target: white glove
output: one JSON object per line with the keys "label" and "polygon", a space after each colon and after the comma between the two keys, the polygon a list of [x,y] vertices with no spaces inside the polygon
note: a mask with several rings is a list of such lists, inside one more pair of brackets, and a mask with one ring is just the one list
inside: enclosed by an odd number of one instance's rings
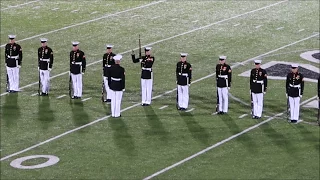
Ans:
{"label": "white glove", "polygon": [[38,66],[38,71],[40,71],[40,68]]}
{"label": "white glove", "polygon": [[121,90],[124,92],[125,90],[126,89]]}
{"label": "white glove", "polygon": [[266,92],[263,92],[263,94],[266,94]]}
{"label": "white glove", "polygon": [[286,92],[286,98],[288,98],[288,94]]}
{"label": "white glove", "polygon": [[230,87],[228,87],[228,90],[230,90]]}
{"label": "white glove", "polygon": [[47,69],[50,71],[53,69],[49,68]]}
{"label": "white glove", "polygon": [[82,72],[82,76],[83,75],[86,73]]}
{"label": "white glove", "polygon": [[188,84],[189,88],[191,84]]}
{"label": "white glove", "polygon": [[298,96],[301,98],[302,98],[302,95]]}
{"label": "white glove", "polygon": [[16,67],[21,68],[21,66],[19,65]]}

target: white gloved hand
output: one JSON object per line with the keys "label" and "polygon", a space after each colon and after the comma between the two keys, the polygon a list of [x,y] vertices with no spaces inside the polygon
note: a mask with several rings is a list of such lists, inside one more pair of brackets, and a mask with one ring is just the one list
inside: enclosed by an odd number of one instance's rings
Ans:
{"label": "white gloved hand", "polygon": [[302,95],[298,96],[301,98],[302,98]]}
{"label": "white gloved hand", "polygon": [[228,87],[228,90],[230,90],[230,87]]}
{"label": "white gloved hand", "polygon": [[53,69],[49,68],[47,69],[50,71]]}
{"label": "white gloved hand", "polygon": [[21,68],[21,66],[19,65],[16,67]]}
{"label": "white gloved hand", "polygon": [[40,71],[40,68],[38,66],[38,71]]}
{"label": "white gloved hand", "polygon": [[266,92],[263,92],[263,94],[266,94]]}
{"label": "white gloved hand", "polygon": [[83,75],[86,73],[82,72],[82,76]]}
{"label": "white gloved hand", "polygon": [[288,94],[286,92],[286,98],[288,98]]}
{"label": "white gloved hand", "polygon": [[125,90],[126,89],[121,90],[124,92]]}

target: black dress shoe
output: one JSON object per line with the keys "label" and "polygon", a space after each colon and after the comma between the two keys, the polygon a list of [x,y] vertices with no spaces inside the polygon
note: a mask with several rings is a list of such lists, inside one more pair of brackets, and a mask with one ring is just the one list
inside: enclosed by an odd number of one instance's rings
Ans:
{"label": "black dress shoe", "polygon": [[111,99],[108,99],[104,102],[110,103],[111,101]]}
{"label": "black dress shoe", "polygon": [[297,120],[291,120],[291,123],[297,123]]}
{"label": "black dress shoe", "polygon": [[72,96],[71,99],[76,99],[76,96]]}

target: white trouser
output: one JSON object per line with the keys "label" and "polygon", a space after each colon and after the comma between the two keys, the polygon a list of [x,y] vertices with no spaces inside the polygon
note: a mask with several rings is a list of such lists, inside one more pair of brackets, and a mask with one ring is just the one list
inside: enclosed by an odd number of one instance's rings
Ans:
{"label": "white trouser", "polygon": [[40,79],[42,87],[42,92],[44,93],[48,93],[49,89],[50,77],[50,71],[48,70],[40,70]]}
{"label": "white trouser", "polygon": [[227,113],[228,111],[228,89],[227,87],[223,87],[223,88],[218,87],[219,104],[219,111],[221,111]]}
{"label": "white trouser", "polygon": [[103,77],[105,90],[107,94],[107,99],[112,99],[111,94],[113,93],[111,91],[113,90],[110,90],[108,83],[108,77]]}
{"label": "white trouser", "polygon": [[81,72],[80,74],[73,74],[71,73],[72,82],[73,86],[73,90],[74,92],[73,96],[81,97],[82,95],[82,76]]}
{"label": "white trouser", "polygon": [[189,86],[187,85],[178,85],[178,104],[180,108],[188,108],[189,98]]}
{"label": "white trouser", "polygon": [[262,93],[252,93],[253,107],[253,116],[261,117],[262,116],[263,106],[263,100],[264,94]]}
{"label": "white trouser", "polygon": [[151,104],[152,94],[152,89],[153,79],[141,79],[141,88],[142,100],[142,104]]}
{"label": "white trouser", "polygon": [[110,90],[111,94],[111,116],[114,117],[119,117],[120,115],[121,107],[121,103],[123,92],[124,91],[116,91]]}
{"label": "white trouser", "polygon": [[17,67],[6,67],[9,80],[9,85],[10,89],[8,90],[19,91],[19,68]]}
{"label": "white trouser", "polygon": [[291,116],[289,117],[291,117],[290,120],[299,120],[300,103],[300,97],[289,97],[290,111]]}

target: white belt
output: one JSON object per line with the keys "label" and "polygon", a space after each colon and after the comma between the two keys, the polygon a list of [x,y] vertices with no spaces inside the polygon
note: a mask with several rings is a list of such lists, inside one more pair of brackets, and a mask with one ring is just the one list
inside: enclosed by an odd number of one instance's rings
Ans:
{"label": "white belt", "polygon": [[14,59],[18,59],[19,57],[19,55],[15,56],[11,56],[7,55],[8,58]]}
{"label": "white belt", "polygon": [[47,62],[51,60],[49,59],[44,59],[40,58],[40,61],[47,61]]}
{"label": "white belt", "polygon": [[188,77],[188,73],[179,73],[179,75],[183,76]]}
{"label": "white belt", "polygon": [[111,67],[111,65],[106,65],[106,67]]}
{"label": "white belt", "polygon": [[252,81],[255,83],[263,84],[265,82],[263,80],[259,81],[255,80]]}
{"label": "white belt", "polygon": [[228,77],[228,75],[218,75],[219,78],[223,78],[227,79]]}
{"label": "white belt", "polygon": [[116,81],[121,81],[123,79],[119,78],[115,78],[111,77],[111,80]]}
{"label": "white belt", "polygon": [[82,62],[72,62],[72,64],[81,65],[82,65]]}
{"label": "white belt", "polygon": [[296,88],[300,88],[301,87],[299,83],[299,85],[295,85],[289,84],[290,87]]}
{"label": "white belt", "polygon": [[152,68],[146,68],[142,67],[142,70],[145,70],[152,71]]}

